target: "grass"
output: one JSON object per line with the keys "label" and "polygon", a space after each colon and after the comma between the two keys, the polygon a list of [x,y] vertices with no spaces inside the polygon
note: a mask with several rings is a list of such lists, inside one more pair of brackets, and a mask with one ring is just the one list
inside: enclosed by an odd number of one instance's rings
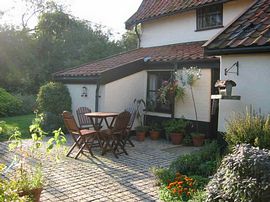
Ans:
{"label": "grass", "polygon": [[[28,114],[30,115],[25,115],[10,117],[0,118],[0,121],[5,121],[8,126],[9,127],[11,128],[18,127],[20,131],[22,134],[22,138],[26,139],[27,138],[31,138],[29,131],[29,126],[31,125],[32,121],[35,117],[35,115],[33,114]],[[0,136],[0,140],[1,142],[1,138]]]}

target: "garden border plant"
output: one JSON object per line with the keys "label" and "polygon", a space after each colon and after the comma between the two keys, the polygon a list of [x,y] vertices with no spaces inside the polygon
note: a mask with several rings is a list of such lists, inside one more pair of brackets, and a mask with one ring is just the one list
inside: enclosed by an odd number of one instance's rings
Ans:
{"label": "garden border plant", "polygon": [[[55,160],[59,159],[63,152],[61,146],[67,142],[60,128],[57,130],[53,131],[53,136],[44,145],[44,139],[47,134],[40,127],[43,117],[42,115],[37,115],[32,124],[29,128],[32,135],[32,144],[26,147],[23,144],[20,131],[16,130],[10,139],[11,141],[9,145],[10,151],[15,152],[13,161],[9,167],[4,170],[4,174],[10,179],[9,183],[12,189],[16,189],[20,197],[21,196],[28,195],[35,198],[36,202],[40,196],[44,182],[42,171],[42,163],[45,159],[52,158]],[[33,157],[35,159],[39,159],[35,164],[35,166],[32,166],[28,159]],[[54,153],[50,154],[53,149]],[[11,170],[14,168],[16,170]]]}

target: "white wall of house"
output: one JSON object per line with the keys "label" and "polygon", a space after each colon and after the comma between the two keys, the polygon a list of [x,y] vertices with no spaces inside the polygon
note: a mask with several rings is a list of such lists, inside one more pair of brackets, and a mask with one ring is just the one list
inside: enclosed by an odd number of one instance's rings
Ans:
{"label": "white wall of house", "polygon": [[[218,130],[224,132],[225,132],[226,128],[226,120],[233,116],[234,112],[239,113],[243,113],[246,111],[246,107],[252,105],[254,110],[258,112],[260,109],[264,115],[270,114],[270,53],[266,54],[256,54],[234,55],[222,56],[221,63],[221,73],[220,78],[223,80],[229,79],[236,82],[237,86],[233,88],[232,95],[241,95],[241,100],[220,100],[219,111],[219,117]],[[239,77],[235,74],[228,74],[226,77],[224,74],[224,69],[231,66],[237,61],[239,61]]]}
{"label": "white wall of house", "polygon": [[[211,98],[210,100],[211,94],[211,69],[202,69],[201,72],[202,75],[200,79],[196,81],[193,87],[194,96],[197,110],[198,118],[199,121],[210,122],[210,112],[211,106],[210,108]],[[192,98],[190,89],[187,85],[186,90],[186,94],[184,97],[183,101],[180,99],[176,101],[175,106],[175,117],[180,119],[183,115],[186,119],[192,120],[196,120],[195,115]]]}
{"label": "white wall of house", "polygon": [[[131,107],[135,98],[139,99],[143,98],[142,99],[146,100],[147,80],[147,73],[146,71],[142,71],[137,73],[136,73],[126,77],[120,79],[109,83],[101,87],[100,92],[101,97],[100,98],[100,111],[119,112],[120,112],[124,110],[129,107]],[[138,124],[136,123],[133,125],[135,126]]]}
{"label": "white wall of house", "polygon": [[[90,108],[93,112],[95,109],[95,99],[96,85],[84,84],[66,84],[67,87],[70,93],[72,100],[72,111],[74,115],[76,118],[77,120],[76,112],[77,108],[82,107],[82,106]],[[88,93],[87,97],[82,97],[82,88],[85,87],[87,88],[87,93]]]}
{"label": "white wall of house", "polygon": [[[141,47],[148,47],[187,42],[208,40],[218,33],[222,28],[202,31],[196,31],[196,10],[191,11],[167,17],[164,17],[159,19],[143,23],[142,26]],[[250,5],[253,0],[238,0],[236,1],[232,1],[224,4],[223,9],[223,25],[225,26],[238,16]]]}

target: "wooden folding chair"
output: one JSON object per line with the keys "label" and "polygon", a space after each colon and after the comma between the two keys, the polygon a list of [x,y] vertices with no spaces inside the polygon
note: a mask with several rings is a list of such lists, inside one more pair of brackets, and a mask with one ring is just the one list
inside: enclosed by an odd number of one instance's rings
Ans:
{"label": "wooden folding chair", "polygon": [[132,127],[134,123],[137,113],[136,109],[133,107],[129,107],[131,108],[126,108],[128,109],[124,110],[130,112],[131,115],[130,120],[128,124],[125,136],[123,141],[124,145],[125,146],[127,142],[133,147],[135,147],[135,146],[131,140],[130,137],[131,139],[131,135],[130,133],[132,129]]}
{"label": "wooden folding chair", "polygon": [[94,156],[91,149],[93,143],[96,139],[97,137],[97,133],[95,130],[83,129],[79,129],[73,116],[70,112],[66,111],[64,111],[62,115],[63,117],[64,123],[67,129],[71,135],[74,141],[73,145],[70,148],[66,156],[68,157],[74,149],[77,145],[77,147],[79,150],[75,156],[75,158],[76,160],[81,153],[82,155],[85,148],[86,148],[92,156]]}
{"label": "wooden folding chair", "polygon": [[91,120],[89,117],[85,116],[86,113],[91,113],[91,110],[87,107],[79,107],[76,111],[77,116],[79,125],[80,127],[80,129],[88,129],[92,127],[93,127]]}
{"label": "wooden folding chair", "polygon": [[113,128],[111,128],[104,130],[101,131],[102,136],[105,137],[105,145],[103,149],[102,155],[104,155],[108,149],[112,151],[116,158],[118,158],[118,154],[125,153],[127,156],[128,154],[124,147],[123,140],[125,134],[127,129],[128,124],[130,120],[131,115],[129,112],[125,111],[118,115],[115,121]]}

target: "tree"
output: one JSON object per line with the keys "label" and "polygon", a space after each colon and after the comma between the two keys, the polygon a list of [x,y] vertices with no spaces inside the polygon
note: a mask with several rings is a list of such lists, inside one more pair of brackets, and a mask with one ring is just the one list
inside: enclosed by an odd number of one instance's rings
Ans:
{"label": "tree", "polygon": [[138,40],[137,33],[136,35],[135,31],[128,31],[122,35],[122,39],[120,41],[121,47],[122,45],[123,50],[127,51],[130,50],[135,49],[137,48]]}

